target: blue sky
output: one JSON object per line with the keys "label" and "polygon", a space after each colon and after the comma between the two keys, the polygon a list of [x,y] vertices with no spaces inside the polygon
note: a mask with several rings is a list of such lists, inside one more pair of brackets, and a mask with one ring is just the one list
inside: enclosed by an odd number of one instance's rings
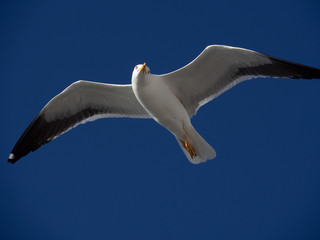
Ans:
{"label": "blue sky", "polygon": [[0,9],[1,36],[0,41],[1,62],[0,67],[0,102],[2,111],[0,165],[0,239],[13,239],[320,239],[320,199],[320,80],[260,79],[244,82],[203,107],[192,120],[196,129],[218,151],[216,159],[200,165],[192,165],[187,160],[171,134],[152,120],[106,119],[80,126],[25,157],[14,165],[6,164],[7,157],[23,131],[48,101],[71,83],[80,79],[119,84],[130,83],[133,66],[146,61],[152,73],[163,74],[183,66],[195,58],[207,45],[222,44],[247,48],[281,58],[320,68],[319,2],[315,1],[271,1],[123,1],[2,1]]}

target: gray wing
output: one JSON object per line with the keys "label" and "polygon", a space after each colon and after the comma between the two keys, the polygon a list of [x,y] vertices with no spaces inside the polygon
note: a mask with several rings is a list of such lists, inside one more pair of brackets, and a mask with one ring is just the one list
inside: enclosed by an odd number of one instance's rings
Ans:
{"label": "gray wing", "polygon": [[260,77],[300,78],[309,79],[316,78],[320,78],[320,69],[313,68],[268,56],[260,53],[245,49],[219,45],[213,45],[207,47],[196,59],[184,67],[173,72],[166,74],[160,76],[182,103],[190,116],[194,115],[200,107],[242,81]]}
{"label": "gray wing", "polygon": [[8,161],[14,163],[22,157],[35,150],[76,126],[84,123],[88,121],[93,121],[100,118],[117,117],[142,118],[150,118],[149,114],[147,113],[137,100],[133,92],[131,85],[116,85],[99,83],[84,81],[78,81],[72,84],[48,103],[31,123],[22,135],[14,147],[9,157]]}

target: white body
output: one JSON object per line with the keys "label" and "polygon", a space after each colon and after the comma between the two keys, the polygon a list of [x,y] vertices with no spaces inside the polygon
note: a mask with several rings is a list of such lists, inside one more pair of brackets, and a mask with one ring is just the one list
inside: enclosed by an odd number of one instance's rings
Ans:
{"label": "white body", "polygon": [[[192,125],[188,114],[184,106],[159,75],[151,75],[148,66],[146,71],[139,70],[143,66],[139,65],[134,70],[132,76],[132,88],[136,98],[154,120],[167,129],[175,136],[178,142],[189,161],[195,164],[206,161],[208,159],[213,159],[216,155],[214,150],[195,130]],[[195,156],[191,156],[189,152],[183,147],[182,142],[187,139],[195,152]]]}
{"label": "white body", "polygon": [[[181,139],[185,138],[184,137],[184,126],[189,127],[191,124],[188,114],[185,109],[181,103],[164,82],[155,75],[147,74],[133,74],[132,81],[132,85],[133,91],[135,95],[140,103],[146,110],[154,120],[166,128],[172,133]],[[148,100],[152,98],[152,101]]]}

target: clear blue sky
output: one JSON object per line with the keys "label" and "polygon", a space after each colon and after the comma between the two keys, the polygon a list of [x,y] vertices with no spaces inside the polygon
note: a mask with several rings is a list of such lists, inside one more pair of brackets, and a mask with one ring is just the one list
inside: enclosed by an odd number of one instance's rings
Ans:
{"label": "clear blue sky", "polygon": [[209,44],[222,44],[247,48],[281,58],[320,68],[320,26],[319,2],[294,0],[244,1],[65,1],[59,1],[2,1],[0,8],[0,53],[1,150],[0,155],[0,239],[142,239],[320,239],[320,80],[258,79],[242,83],[200,109],[192,121],[196,129],[218,151],[216,159],[200,165],[192,165],[187,160],[171,134],[152,120],[106,119],[80,126],[25,157],[14,165],[6,164],[7,157],[21,134],[46,103],[70,84],[79,79],[121,84],[130,83],[133,66],[146,61],[152,73],[167,73],[185,65],[195,58]]}

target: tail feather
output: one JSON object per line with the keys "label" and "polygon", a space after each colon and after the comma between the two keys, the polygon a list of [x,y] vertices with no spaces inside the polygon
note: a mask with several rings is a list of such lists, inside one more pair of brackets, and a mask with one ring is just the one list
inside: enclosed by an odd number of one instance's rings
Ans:
{"label": "tail feather", "polygon": [[190,144],[193,148],[197,156],[191,157],[189,153],[183,146],[180,140],[176,137],[177,140],[182,150],[190,162],[194,164],[198,164],[202,162],[206,162],[208,160],[213,159],[216,157],[216,153],[214,149],[206,142],[192,126],[191,126],[187,129],[185,129],[187,138]]}

